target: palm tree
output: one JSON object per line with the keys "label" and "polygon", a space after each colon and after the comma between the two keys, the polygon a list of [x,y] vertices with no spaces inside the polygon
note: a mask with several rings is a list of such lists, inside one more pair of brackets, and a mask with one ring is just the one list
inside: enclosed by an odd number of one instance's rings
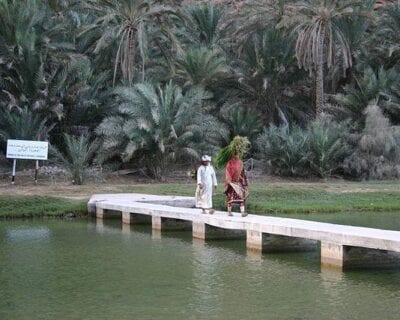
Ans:
{"label": "palm tree", "polygon": [[376,43],[373,43],[374,47],[370,49],[381,51],[379,62],[378,60],[379,65],[384,65],[390,68],[398,65],[400,58],[400,4],[394,4],[384,8],[378,15],[378,29],[376,33]]}
{"label": "palm tree", "polygon": [[394,68],[385,71],[382,67],[378,70],[374,70],[370,67],[365,69],[361,76],[357,76],[348,84],[343,88],[344,92],[334,96],[334,99],[339,103],[339,107],[330,106],[332,112],[339,118],[350,118],[358,125],[363,126],[365,119],[365,109],[372,104],[380,108],[391,116],[391,120],[395,120],[399,121],[400,117],[400,73]]}
{"label": "palm tree", "polygon": [[[297,67],[294,55],[294,41],[293,37],[287,37],[282,30],[277,30],[273,25],[253,35],[243,46],[240,56],[236,58],[234,65],[235,76],[237,80],[238,95],[242,98],[245,106],[251,108],[256,108],[263,116],[266,123],[284,123],[290,120],[295,120],[300,121],[306,119],[310,110],[301,107],[303,104],[299,96],[305,96],[297,93],[301,91],[301,82],[304,77],[304,71]],[[305,107],[310,104],[304,103]]]}
{"label": "palm tree", "polygon": [[247,109],[242,106],[240,102],[236,103],[230,103],[224,106],[221,110],[221,116],[225,123],[227,123],[230,133],[230,141],[236,136],[246,137],[252,142],[257,134],[259,134],[262,129],[263,125],[261,114],[255,110]]}
{"label": "palm tree", "polygon": [[[62,97],[67,95],[64,82],[68,75],[68,65],[73,60],[80,60],[81,56],[72,54],[74,46],[64,34],[62,25],[59,25],[57,19],[51,19],[51,13],[43,1],[10,1],[0,0],[0,79],[0,103],[9,109],[26,107],[44,113],[46,117],[51,113],[59,119],[63,116],[63,108]],[[77,81],[73,81],[75,86]]]}
{"label": "palm tree", "polygon": [[293,32],[297,34],[296,49],[296,55],[299,66],[315,75],[316,87],[316,115],[319,115],[324,104],[324,67],[326,63],[328,69],[335,64],[336,53],[340,53],[343,70],[349,69],[352,65],[352,54],[349,42],[342,30],[341,25],[345,20],[349,20],[353,17],[366,13],[361,10],[356,10],[356,8],[362,8],[362,2],[357,0],[307,0],[305,1],[300,1],[286,7],[286,16],[281,20],[280,26],[293,26]]}
{"label": "palm tree", "polygon": [[263,134],[260,134],[257,140],[257,146],[259,153],[259,158],[266,162],[272,169],[276,173],[281,175],[296,176],[303,176],[307,174],[307,146],[309,138],[308,132],[296,126],[292,127],[286,126],[288,125],[277,127],[273,125],[264,129]]}
{"label": "palm tree", "polygon": [[201,85],[205,87],[210,88],[217,83],[225,80],[230,77],[230,72],[223,52],[217,49],[211,49],[204,47],[192,47],[176,58],[175,64],[174,77],[178,83],[180,83],[184,86]]}
{"label": "palm tree", "polygon": [[0,50],[1,54],[0,65],[0,93],[10,110],[14,107],[21,106],[22,102],[18,101],[20,96],[23,96],[22,100],[26,100],[35,93],[35,84],[43,80],[42,76],[43,66],[40,52],[42,51],[41,40],[37,30],[41,28],[45,16],[44,11],[44,7],[38,1],[34,0],[30,2],[26,1],[14,1],[0,0]]}
{"label": "palm tree", "polygon": [[342,167],[344,159],[351,154],[351,149],[345,140],[348,133],[348,122],[338,123],[333,122],[328,118],[322,117],[311,123],[308,127],[309,137],[307,145],[307,161],[312,172],[322,178],[326,178]]}
{"label": "palm tree", "polygon": [[55,124],[48,124],[47,119],[43,119],[40,115],[34,113],[28,109],[26,107],[20,111],[15,110],[11,111],[3,110],[0,111],[0,142],[5,142],[9,139],[36,140],[44,140],[48,138],[48,134],[53,128]]}
{"label": "palm tree", "polygon": [[56,147],[51,147],[50,150],[55,159],[61,163],[71,176],[73,184],[82,185],[86,178],[87,170],[93,158],[98,147],[97,142],[90,142],[90,136],[86,136],[82,135],[77,137],[66,134],[64,134],[65,151],[63,152],[59,151]]}
{"label": "palm tree", "polygon": [[166,171],[175,161],[184,157],[188,159],[197,159],[204,150],[211,153],[224,136],[225,131],[215,118],[202,112],[204,102],[209,96],[203,89],[196,87],[189,89],[184,95],[181,88],[169,82],[164,88],[147,83],[137,84],[132,87],[124,87],[115,89],[115,104],[117,108],[115,114],[104,119],[96,131],[103,141],[103,160],[117,155],[121,157],[123,161],[127,162],[133,159],[140,161],[155,178],[163,179]]}
{"label": "palm tree", "polygon": [[93,52],[104,54],[102,51],[109,48],[114,54],[114,48],[117,48],[115,55],[113,83],[115,83],[118,67],[119,65],[124,81],[125,79],[130,86],[133,81],[134,71],[136,60],[136,53],[138,49],[142,60],[142,80],[144,80],[144,73],[146,42],[146,27],[152,23],[157,25],[162,23],[162,17],[167,15],[176,14],[175,10],[169,6],[157,4],[150,0],[90,0],[82,3],[82,8],[95,15],[96,19],[92,24],[85,26],[80,36],[84,35],[90,39],[95,39]]}
{"label": "palm tree", "polygon": [[254,0],[250,1],[243,1],[243,3],[239,9],[231,11],[230,15],[221,28],[229,30],[232,30],[231,39],[226,39],[240,46],[247,42],[255,34],[269,27],[274,26],[280,21],[284,14],[285,5],[294,1],[292,0]]}
{"label": "palm tree", "polygon": [[200,43],[208,47],[212,47],[216,45],[221,39],[219,28],[224,18],[225,12],[224,8],[215,4],[211,3],[202,3],[204,4],[193,5],[189,6],[186,10],[188,12],[187,16],[189,17],[188,22],[187,28],[190,32],[189,33],[190,38],[189,41],[193,43]]}

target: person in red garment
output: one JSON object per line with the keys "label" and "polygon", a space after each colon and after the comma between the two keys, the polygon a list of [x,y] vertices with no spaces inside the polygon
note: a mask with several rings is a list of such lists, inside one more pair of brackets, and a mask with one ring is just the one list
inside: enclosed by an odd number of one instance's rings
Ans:
{"label": "person in red garment", "polygon": [[238,155],[234,154],[226,164],[225,191],[227,208],[229,216],[232,216],[232,205],[237,203],[240,207],[240,210],[242,217],[248,216],[245,210],[245,201],[249,194],[248,185],[248,180],[246,176],[242,160],[240,159]]}

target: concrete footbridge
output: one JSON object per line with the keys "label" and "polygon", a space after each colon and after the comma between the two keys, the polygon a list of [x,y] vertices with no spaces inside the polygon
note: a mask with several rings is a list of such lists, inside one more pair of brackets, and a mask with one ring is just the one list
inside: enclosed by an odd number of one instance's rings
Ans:
{"label": "concrete footbridge", "polygon": [[290,252],[314,250],[320,248],[322,265],[335,267],[341,269],[365,267],[389,267],[395,265],[400,266],[400,232],[369,228],[349,226],[294,219],[254,215],[243,217],[238,213],[228,217],[227,212],[217,211],[212,215],[208,214],[202,214],[200,209],[193,208],[194,204],[194,197],[164,196],[141,194],[100,194],[92,196],[88,203],[88,213],[101,219],[116,215],[120,216],[124,224],[151,224],[153,229],[158,231],[177,230],[191,230],[194,238],[207,240],[226,239],[245,239],[248,250],[261,253],[274,252]]}

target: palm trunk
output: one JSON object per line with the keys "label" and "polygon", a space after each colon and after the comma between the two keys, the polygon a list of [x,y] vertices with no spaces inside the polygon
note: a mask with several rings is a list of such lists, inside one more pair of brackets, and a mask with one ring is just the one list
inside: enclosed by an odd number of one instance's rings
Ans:
{"label": "palm trunk", "polygon": [[324,49],[325,29],[326,28],[322,27],[321,33],[319,41],[320,41],[319,46],[317,62],[316,69],[316,118],[318,118],[321,111],[323,107],[324,101]]}

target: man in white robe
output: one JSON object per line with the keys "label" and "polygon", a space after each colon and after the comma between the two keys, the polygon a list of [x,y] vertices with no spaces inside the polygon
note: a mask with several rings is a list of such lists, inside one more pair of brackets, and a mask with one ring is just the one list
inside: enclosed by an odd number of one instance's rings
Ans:
{"label": "man in white robe", "polygon": [[217,181],[215,171],[211,164],[211,157],[207,155],[203,155],[201,161],[202,159],[202,165],[198,168],[197,173],[197,178],[196,201],[196,207],[202,209],[202,213],[205,214],[207,210],[211,215],[216,211],[212,207],[212,201],[213,185],[215,189],[217,186]]}

